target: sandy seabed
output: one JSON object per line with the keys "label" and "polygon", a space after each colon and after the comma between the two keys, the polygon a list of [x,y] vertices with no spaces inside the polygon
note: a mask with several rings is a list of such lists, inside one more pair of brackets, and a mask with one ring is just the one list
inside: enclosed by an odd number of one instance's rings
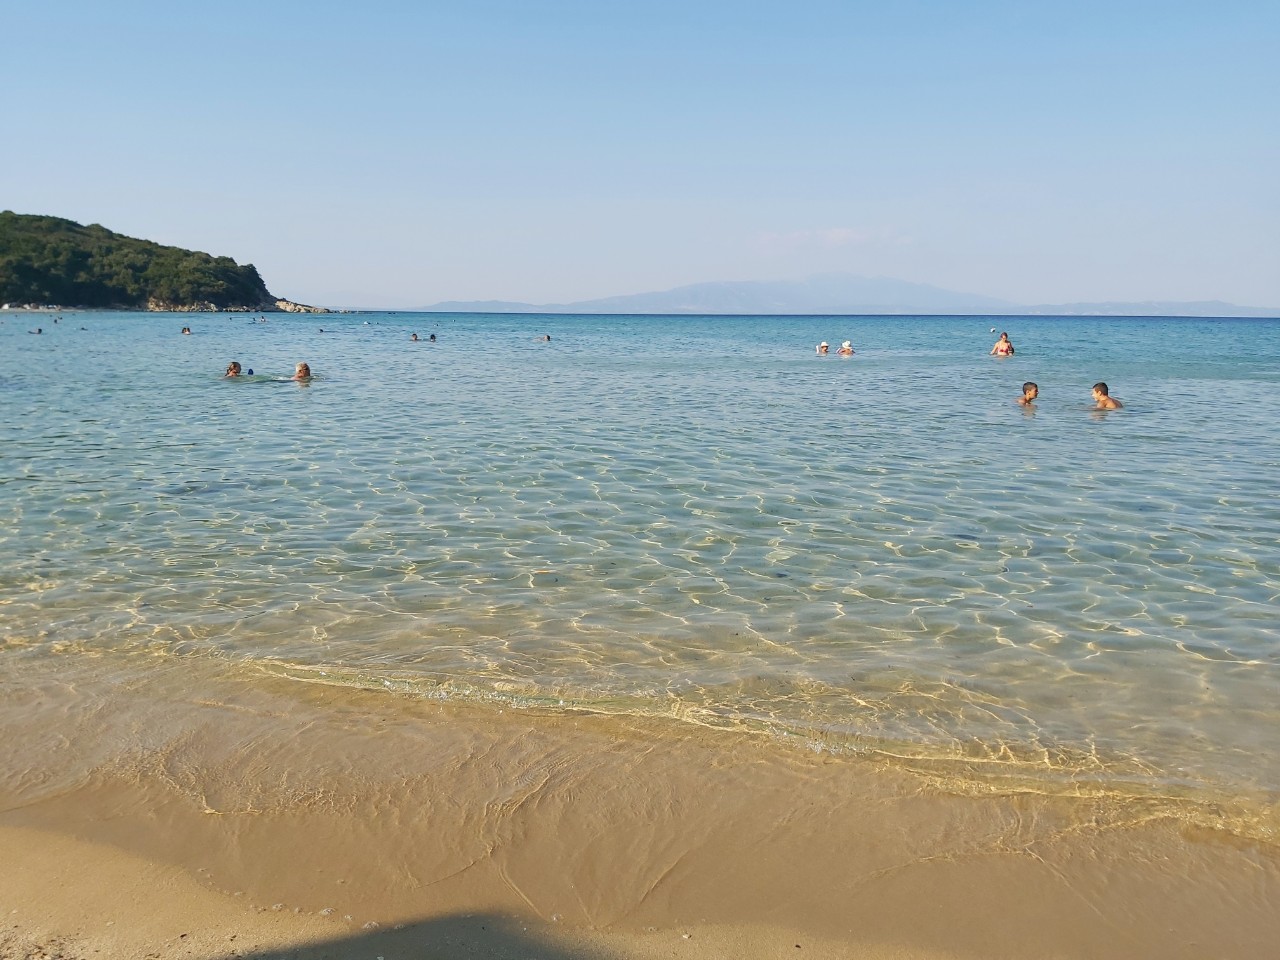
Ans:
{"label": "sandy seabed", "polygon": [[260,676],[226,664],[168,658],[154,662],[12,657],[0,687],[0,958],[99,958],[512,958],[642,960],[661,957],[1070,958],[1265,958],[1280,944],[1280,850],[1265,840],[1197,826],[1137,797],[1046,795],[1025,790],[957,789],[880,759],[813,754],[745,733],[710,731],[687,724],[428,701]]}

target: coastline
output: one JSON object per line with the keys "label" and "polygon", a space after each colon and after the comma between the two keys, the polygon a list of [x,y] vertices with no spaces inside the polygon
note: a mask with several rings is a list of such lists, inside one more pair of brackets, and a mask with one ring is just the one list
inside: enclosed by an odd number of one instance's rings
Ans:
{"label": "coastline", "polygon": [[387,957],[451,945],[484,955],[645,958],[652,956],[1131,957],[1261,957],[1280,934],[1270,894],[1280,885],[1280,849],[1179,822],[1135,800],[1014,795],[961,796],[884,763],[787,750],[752,736],[623,718],[535,713],[246,676],[223,663],[185,658],[157,666],[105,658],[12,671],[4,686],[0,840],[9,871],[0,890],[10,921],[3,956],[125,956]]}

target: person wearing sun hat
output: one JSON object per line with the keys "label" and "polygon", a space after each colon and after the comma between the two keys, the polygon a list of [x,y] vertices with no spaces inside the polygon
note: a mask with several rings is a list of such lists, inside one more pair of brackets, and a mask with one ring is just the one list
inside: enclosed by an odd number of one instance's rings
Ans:
{"label": "person wearing sun hat", "polygon": [[829,345],[826,341],[822,341],[816,348],[817,355],[826,355],[829,351]]}
{"label": "person wearing sun hat", "polygon": [[837,352],[839,356],[852,356],[855,352],[851,345],[851,341],[845,340]]}

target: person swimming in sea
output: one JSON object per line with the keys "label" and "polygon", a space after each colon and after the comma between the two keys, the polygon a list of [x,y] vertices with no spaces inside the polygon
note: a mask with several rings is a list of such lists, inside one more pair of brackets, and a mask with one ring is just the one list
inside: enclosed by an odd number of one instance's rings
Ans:
{"label": "person swimming in sea", "polygon": [[291,379],[301,381],[306,381],[312,379],[312,373],[308,363],[300,362],[296,366],[295,373]]}
{"label": "person swimming in sea", "polygon": [[420,338],[416,332],[411,334],[410,340],[413,342],[419,342]]}
{"label": "person swimming in sea", "polygon": [[1017,399],[1017,403],[1023,406],[1034,406],[1034,402],[1038,396],[1038,384],[1028,381],[1022,385],[1023,395]]}
{"label": "person swimming in sea", "polygon": [[233,378],[241,376],[242,372],[242,368],[240,362],[233,361],[229,363],[223,378]]}
{"label": "person swimming in sea", "polygon": [[1001,332],[997,341],[993,346],[989,355],[1002,357],[1013,356],[1015,351],[1007,332]]}
{"label": "person swimming in sea", "polygon": [[837,351],[837,355],[842,356],[852,356],[855,352],[851,345],[851,341],[845,340]]}
{"label": "person swimming in sea", "polygon": [[180,332],[184,335],[191,335],[193,330],[188,326],[181,329],[183,330]]}
{"label": "person swimming in sea", "polygon": [[1110,396],[1108,384],[1100,381],[1092,387],[1092,396],[1095,402],[1097,409],[1104,410],[1118,409],[1123,407],[1123,404],[1118,400]]}
{"label": "person swimming in sea", "polygon": [[817,355],[827,355],[829,352],[829,344],[825,341],[824,341],[817,345],[816,350]]}

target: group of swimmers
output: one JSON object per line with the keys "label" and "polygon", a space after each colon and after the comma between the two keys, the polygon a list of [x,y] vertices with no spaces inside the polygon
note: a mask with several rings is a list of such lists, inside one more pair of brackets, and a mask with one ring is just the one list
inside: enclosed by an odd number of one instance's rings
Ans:
{"label": "group of swimmers", "polygon": [[[1110,396],[1108,384],[1101,381],[1092,386],[1092,395],[1096,409],[1103,410],[1121,409],[1123,405],[1119,400]],[[1035,382],[1028,381],[1022,385],[1023,395],[1017,399],[1017,403],[1025,407],[1034,407],[1034,402],[1038,396],[1039,388]]]}
{"label": "group of swimmers", "polygon": [[[1092,386],[1092,396],[1097,410],[1121,409],[1123,405],[1119,400],[1110,396],[1109,387],[1105,382],[1099,381]],[[1001,357],[1014,356],[1015,350],[1007,332],[1001,332],[989,355]],[[1016,402],[1025,407],[1032,407],[1039,394],[1039,387],[1035,382],[1027,381],[1022,386],[1022,394]],[[253,376],[253,369],[244,371],[240,363],[233,360],[227,367],[224,378],[235,378],[244,375]],[[308,363],[301,362],[296,365],[294,374],[291,379],[297,381],[308,381],[313,377]],[[836,352],[838,356],[852,356],[855,352],[849,340],[845,340]],[[830,354],[830,346],[825,340],[816,346],[816,353],[821,356]],[[416,331],[409,339],[414,342],[421,341]],[[429,337],[429,342],[436,342],[436,336],[433,332]],[[538,339],[550,342],[550,334]],[[183,333],[190,334],[189,328],[184,328]]]}
{"label": "group of swimmers", "polygon": [[[1108,383],[1100,381],[1092,386],[1092,396],[1097,410],[1111,410],[1123,408],[1123,404],[1117,399],[1110,396]],[[1029,380],[1022,385],[1022,394],[1016,402],[1026,408],[1033,408],[1039,393],[1038,384]],[[1001,357],[1013,356],[1015,351],[1007,332],[1001,332],[997,341],[993,346],[990,355]]]}
{"label": "group of swimmers", "polygon": [[[1109,387],[1105,382],[1100,381],[1092,387],[1092,394],[1096,409],[1103,410],[1119,409],[1124,405],[1117,399],[1110,396]],[[1001,332],[989,355],[1000,357],[1011,357],[1015,355],[1015,349],[1007,332]],[[1034,407],[1034,401],[1038,398],[1039,389],[1036,383],[1028,381],[1024,383],[1022,396],[1016,400],[1023,407]],[[845,340],[837,352],[838,356],[851,356],[855,353],[849,340]],[[823,341],[816,346],[816,353],[820,356],[830,355],[829,342]]]}
{"label": "group of swimmers", "polygon": [[[837,356],[852,356],[855,352],[849,340],[845,340],[836,352]],[[829,345],[826,341],[822,341],[817,345],[816,350],[817,355],[822,356],[828,355],[830,351]]]}
{"label": "group of swimmers", "polygon": [[[242,376],[254,376],[253,369],[244,370],[239,362],[231,361],[228,366],[224,375],[224,379],[235,378]],[[308,381],[313,377],[308,363],[302,362],[296,364],[295,373],[290,379],[296,381]]]}

